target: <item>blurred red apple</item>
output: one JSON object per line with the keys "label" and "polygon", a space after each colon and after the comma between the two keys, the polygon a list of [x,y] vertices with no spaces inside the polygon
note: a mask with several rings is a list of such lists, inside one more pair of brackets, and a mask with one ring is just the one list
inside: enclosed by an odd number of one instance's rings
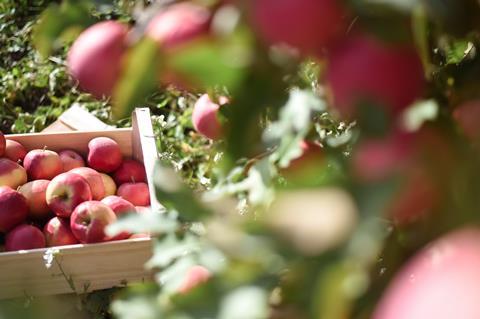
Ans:
{"label": "blurred red apple", "polygon": [[147,27],[146,31],[146,35],[158,42],[163,47],[172,47],[176,45],[182,44],[198,36],[208,32],[211,15],[207,8],[190,2],[182,2],[184,3],[174,4],[169,6],[154,17]]}
{"label": "blurred red apple", "polygon": [[179,293],[184,294],[188,293],[190,291],[205,282],[207,282],[211,275],[210,271],[206,268],[202,266],[197,265],[190,268],[187,273],[181,285],[178,290]]}
{"label": "blurred red apple", "polygon": [[150,206],[150,195],[148,185],[145,183],[124,183],[119,187],[116,194],[129,202],[135,206]]}
{"label": "blurred red apple", "polygon": [[341,1],[333,0],[254,0],[252,4],[253,16],[254,24],[264,40],[270,44],[286,44],[298,49],[304,54],[319,54],[325,46],[329,45],[342,35],[346,30],[346,12],[342,5]]}
{"label": "blurred red apple", "polygon": [[50,216],[50,209],[46,201],[46,191],[48,186],[50,182],[49,180],[36,180],[27,183],[21,186],[18,190],[22,195],[26,198],[29,209],[29,217],[33,219],[40,220],[44,219]]}
{"label": "blurred red apple", "polygon": [[63,164],[63,172],[67,172],[75,168],[81,167],[85,167],[85,162],[81,155],[80,155],[76,152],[72,150],[64,150],[59,152],[59,155],[61,160]]}
{"label": "blurred red apple", "polygon": [[8,251],[26,250],[46,247],[45,238],[41,230],[34,226],[30,225],[23,224],[18,226],[13,229],[6,235],[5,240],[5,250]]}
{"label": "blurred red apple", "polygon": [[105,21],[96,24],[85,30],[76,40],[68,52],[67,63],[68,69],[73,78],[77,80],[80,88],[90,93],[98,98],[111,95],[116,83],[121,75],[122,67],[122,60],[127,48],[126,37],[127,39],[128,28],[126,25],[113,21]]}
{"label": "blurred red apple", "polygon": [[391,114],[396,114],[401,111],[422,96],[425,87],[424,74],[420,58],[412,46],[404,45],[396,45],[383,43],[371,36],[363,35],[356,35],[343,42],[333,50],[329,56],[329,62],[326,75],[326,79],[330,87],[333,99],[333,104],[342,115],[348,118],[353,118],[356,114],[359,103],[368,101],[382,106]]}
{"label": "blurred red apple", "polygon": [[449,233],[436,240],[420,251],[404,266],[394,278],[380,300],[372,317],[374,319],[423,319],[430,318],[441,319],[464,318],[480,318],[480,304],[477,299],[480,292],[480,230],[476,228],[465,228]]}
{"label": "blurred red apple", "polygon": [[23,161],[27,153],[27,151],[24,147],[23,145],[16,141],[10,140],[6,140],[6,146],[4,156],[9,159],[13,161],[19,163],[17,162]]}
{"label": "blurred red apple", "polygon": [[218,117],[218,113],[221,105],[228,103],[228,99],[224,97],[221,97],[221,101],[218,103],[213,102],[210,98],[208,94],[203,94],[196,102],[192,114],[192,122],[194,127],[197,132],[203,135],[208,138],[215,140],[221,138],[223,129]]}
{"label": "blurred red apple", "polygon": [[[117,217],[117,218],[124,214],[131,213],[137,213],[136,208],[131,203],[120,197],[115,195],[113,196],[109,196],[104,198],[101,202],[111,208]],[[122,232],[111,239],[114,240],[118,240],[130,238],[131,234],[127,232]]]}
{"label": "blurred red apple", "polygon": [[56,246],[71,245],[79,243],[75,236],[73,234],[70,228],[69,221],[68,219],[58,218],[60,217],[53,217],[44,227],[44,232],[46,243],[48,247]]}
{"label": "blurred red apple", "polygon": [[0,131],[0,156],[3,156],[5,152],[6,146],[6,140],[4,135],[3,132]]}
{"label": "blurred red apple", "polygon": [[21,185],[27,182],[27,174],[25,169],[17,163],[10,160],[6,158],[0,158],[0,186],[7,186],[13,189],[17,189]]}
{"label": "blurred red apple", "polygon": [[28,152],[24,159],[23,163],[28,175],[31,180],[45,179],[50,180],[56,176],[63,172],[63,165],[61,160],[59,156],[56,152],[44,149],[37,149]]}
{"label": "blurred red apple", "polygon": [[4,186],[0,186],[0,232],[6,232],[8,231],[17,225],[25,221],[27,217],[28,213],[28,205],[26,200],[24,196],[18,192],[8,187]]}
{"label": "blurred red apple", "polygon": [[86,201],[79,205],[74,211],[71,216],[70,227],[75,237],[82,243],[92,243],[106,241],[110,239],[105,233],[105,228],[116,221],[116,215],[108,206],[98,201]]}
{"label": "blurred red apple", "polygon": [[123,161],[119,168],[115,171],[113,177],[117,185],[120,185],[124,183],[131,182],[146,182],[146,173],[145,168],[143,164],[135,160],[128,159]]}
{"label": "blurred red apple", "polygon": [[92,194],[87,180],[80,175],[69,172],[63,173],[55,177],[48,185],[46,193],[46,201],[51,210],[59,217],[63,217],[68,218],[76,207],[81,203],[92,199]]}
{"label": "blurred red apple", "polygon": [[88,156],[87,161],[89,166],[94,169],[100,172],[109,173],[114,171],[119,168],[122,162],[122,155],[120,147],[117,142],[110,138],[106,137],[98,137],[91,140],[88,144]]}
{"label": "blurred red apple", "polygon": [[100,200],[105,197],[105,188],[104,183],[102,177],[100,173],[91,168],[85,167],[81,167],[70,170],[69,173],[77,174],[84,178],[87,182],[90,188],[92,195],[92,200]]}
{"label": "blurred red apple", "polygon": [[114,195],[116,194],[117,188],[114,180],[109,175],[102,173],[100,173],[101,177],[102,177],[103,183],[105,190],[105,197],[109,196]]}

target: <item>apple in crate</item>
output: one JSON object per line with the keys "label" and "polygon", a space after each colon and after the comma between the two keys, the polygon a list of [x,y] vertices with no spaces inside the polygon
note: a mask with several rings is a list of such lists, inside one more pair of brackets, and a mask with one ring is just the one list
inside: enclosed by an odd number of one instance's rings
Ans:
{"label": "apple in crate", "polygon": [[10,160],[6,158],[0,158],[0,186],[7,186],[13,189],[17,189],[21,185],[27,182],[27,174],[25,169],[17,163]]}
{"label": "apple in crate", "polygon": [[119,168],[115,171],[113,176],[115,181],[118,186],[124,183],[133,182],[146,182],[146,173],[145,168],[143,164],[135,160],[129,159],[125,159],[122,163]]}
{"label": "apple in crate", "polygon": [[148,185],[145,183],[124,183],[119,187],[117,191],[117,195],[130,202],[135,206],[150,206],[150,197]]}
{"label": "apple in crate", "polygon": [[13,161],[19,163],[17,162],[23,161],[27,153],[27,151],[24,147],[23,145],[16,141],[10,140],[6,140],[6,146],[4,156],[5,157]]}
{"label": "apple in crate", "polygon": [[85,162],[81,155],[80,155],[76,152],[72,150],[64,150],[59,152],[59,155],[63,165],[63,172],[67,172],[75,168],[81,167],[85,167]]}
{"label": "apple in crate", "polygon": [[46,193],[46,201],[51,210],[59,217],[70,217],[74,209],[81,203],[92,199],[92,194],[87,180],[80,175],[69,172],[63,173],[54,178],[48,185]]}
{"label": "apple in crate", "polygon": [[23,195],[16,191],[8,187],[4,186],[0,186],[0,232],[6,232],[8,231],[17,225],[25,221],[27,217],[28,212],[28,208],[27,201]]}
{"label": "apple in crate", "polygon": [[86,201],[79,205],[74,211],[71,216],[70,223],[70,227],[75,237],[82,243],[93,243],[107,241],[111,239],[105,233],[105,228],[116,221],[117,219],[115,214],[111,208],[99,201]]}
{"label": "apple in crate", "polygon": [[44,226],[44,233],[46,241],[48,247],[56,246],[71,245],[79,243],[75,236],[73,234],[70,228],[69,220],[64,218],[54,217]]}
{"label": "apple in crate", "polygon": [[6,235],[5,240],[5,247],[6,251],[12,251],[33,249],[46,247],[46,243],[45,238],[41,230],[34,226],[25,224],[23,224],[18,226],[13,229]]}
{"label": "apple in crate", "polygon": [[[114,196],[109,196],[100,201],[112,209],[117,217],[117,218],[124,214],[133,213],[137,213],[135,206],[126,200],[118,196],[112,195]],[[126,239],[133,235],[127,232],[122,232],[114,237],[113,240],[117,240]]]}
{"label": "apple in crate", "polygon": [[50,209],[47,203],[46,198],[46,191],[48,186],[50,182],[49,180],[36,180],[27,183],[21,186],[18,190],[26,198],[29,209],[29,217],[36,220],[46,219],[50,214]]}
{"label": "apple in crate", "polygon": [[119,168],[122,162],[122,155],[120,147],[117,142],[110,138],[106,137],[98,137],[91,140],[88,144],[88,159],[87,157],[88,166],[100,172],[106,173],[110,173],[114,171]]}
{"label": "apple in crate", "polygon": [[108,175],[104,173],[100,173],[101,177],[102,177],[103,183],[105,190],[105,197],[112,196],[110,195],[115,195],[117,190],[117,187],[114,180]]}
{"label": "apple in crate", "polygon": [[31,181],[32,180],[45,179],[50,180],[63,172],[63,165],[61,160],[59,156],[56,152],[44,149],[36,149],[28,152],[24,159],[24,166]]}
{"label": "apple in crate", "polygon": [[102,177],[100,173],[91,168],[85,167],[78,167],[68,172],[73,173],[82,176],[88,183],[92,193],[92,200],[100,200],[105,197],[105,188],[104,183]]}

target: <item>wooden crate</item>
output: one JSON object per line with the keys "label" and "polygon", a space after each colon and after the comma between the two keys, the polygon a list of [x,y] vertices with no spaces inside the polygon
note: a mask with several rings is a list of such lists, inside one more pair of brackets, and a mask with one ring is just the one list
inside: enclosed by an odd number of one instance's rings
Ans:
{"label": "wooden crate", "polygon": [[[145,262],[152,256],[152,243],[150,239],[128,239],[120,241],[83,245],[82,244],[58,247],[60,251],[50,268],[46,267],[44,256],[49,248],[24,251],[0,253],[0,299],[24,296],[36,296],[69,293],[84,293],[119,286],[123,286],[129,283],[146,281],[151,280],[151,275],[144,267]],[[95,137],[102,136],[110,137],[118,142],[125,157],[132,157],[143,162],[146,167],[153,208],[160,206],[155,199],[151,174],[157,157],[157,153],[149,109],[145,108],[139,108],[133,113],[132,122],[132,128],[120,129],[109,129],[98,131],[54,132],[50,131],[34,134],[7,135],[6,138],[20,142],[28,149],[42,148],[46,146],[52,150],[73,149],[86,156],[88,141]]]}

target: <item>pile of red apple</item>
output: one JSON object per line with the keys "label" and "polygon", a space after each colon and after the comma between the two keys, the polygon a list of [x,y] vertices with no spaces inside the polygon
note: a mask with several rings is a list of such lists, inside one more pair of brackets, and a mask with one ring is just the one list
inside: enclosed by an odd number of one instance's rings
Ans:
{"label": "pile of red apple", "polygon": [[57,153],[46,148],[27,151],[20,143],[6,139],[0,131],[0,232],[5,234],[5,251],[12,251],[84,243],[93,243],[124,239],[148,235],[122,233],[110,238],[105,232],[106,227],[115,222],[120,215],[138,212],[151,204],[144,165],[132,159],[124,159],[119,146],[114,140],[106,137],[97,137],[88,142],[88,154],[86,160],[78,153],[72,150],[63,150]]}

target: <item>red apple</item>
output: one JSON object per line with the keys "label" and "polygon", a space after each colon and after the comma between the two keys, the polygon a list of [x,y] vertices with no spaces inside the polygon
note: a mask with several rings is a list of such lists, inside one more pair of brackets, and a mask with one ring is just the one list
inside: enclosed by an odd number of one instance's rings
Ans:
{"label": "red apple", "polygon": [[323,48],[333,42],[345,32],[347,20],[345,19],[346,13],[340,1],[336,0],[254,0],[252,7],[254,24],[262,37],[270,44],[286,44],[298,49],[305,54],[317,54],[321,52]]}
{"label": "red apple", "polygon": [[113,21],[105,21],[96,24],[85,30],[76,40],[68,52],[67,63],[69,72],[78,83],[81,88],[98,98],[111,95],[117,81],[121,74],[123,57],[127,49],[127,45],[126,41],[128,30],[126,25]]}
{"label": "red apple", "polygon": [[24,147],[23,145],[16,141],[10,140],[6,140],[6,146],[4,156],[9,159],[17,163],[23,161],[27,153],[27,151]]}
{"label": "red apple", "polygon": [[88,144],[88,156],[87,161],[89,166],[94,169],[100,172],[109,173],[114,171],[119,168],[122,162],[122,155],[120,147],[117,142],[110,138],[106,137],[98,137],[91,140]]}
{"label": "red apple", "polygon": [[0,156],[3,156],[5,152],[6,146],[6,140],[4,135],[3,132],[0,131]]}
{"label": "red apple", "polygon": [[105,190],[105,197],[109,196],[114,195],[116,194],[117,188],[114,180],[109,175],[102,173],[100,173],[101,177],[102,177],[103,183]]}
{"label": "red apple", "polygon": [[89,184],[92,195],[92,200],[100,200],[105,197],[105,188],[104,183],[102,177],[99,172],[98,172],[93,169],[86,167],[81,167],[73,169],[68,173],[78,174],[83,177],[87,182]]}
{"label": "red apple", "polygon": [[5,250],[8,251],[26,250],[46,247],[45,238],[41,230],[34,226],[30,225],[23,224],[18,226],[13,229],[6,235],[5,240]]}
{"label": "red apple", "polygon": [[59,218],[54,216],[44,227],[44,233],[46,241],[48,247],[56,246],[71,245],[79,243],[75,236],[73,234],[70,228],[69,221],[68,219]]}
{"label": "red apple", "polygon": [[[129,202],[122,198],[118,196],[112,195],[114,196],[109,196],[104,198],[101,202],[111,208],[117,217],[117,218],[123,214],[132,213],[137,213],[136,208]],[[127,232],[122,232],[114,237],[112,240],[118,240],[130,238],[131,234]]]}
{"label": "red apple", "polygon": [[145,183],[124,183],[119,187],[117,191],[117,195],[130,202],[135,206],[150,206],[150,195],[148,185]]}
{"label": "red apple", "polygon": [[63,217],[68,218],[76,207],[81,203],[92,199],[92,193],[86,179],[79,175],[69,172],[58,175],[52,180],[47,187],[46,196],[47,203],[51,210],[59,217]]}
{"label": "red apple", "polygon": [[464,228],[447,234],[436,240],[420,251],[396,274],[381,298],[373,315],[372,319],[422,319],[431,318],[440,319],[463,318],[480,318],[480,304],[477,299],[480,292],[480,230],[476,228]]}
{"label": "red apple", "polygon": [[131,182],[146,182],[146,173],[145,168],[143,164],[135,160],[128,159],[123,161],[119,168],[115,171],[113,177],[117,185],[120,185],[124,183]]}
{"label": "red apple", "polygon": [[211,100],[208,94],[203,94],[196,102],[192,114],[192,122],[194,127],[197,132],[203,135],[208,138],[215,140],[221,138],[223,132],[222,125],[218,117],[218,113],[221,105],[228,103],[228,99],[225,97],[221,97],[219,103],[216,103]]}
{"label": "red apple", "polygon": [[8,231],[17,225],[25,221],[27,217],[28,213],[28,205],[26,200],[24,196],[18,192],[8,187],[4,186],[0,186],[0,232],[6,232]]}
{"label": "red apple", "polygon": [[10,160],[6,158],[0,158],[0,186],[7,186],[13,189],[17,189],[21,185],[27,182],[27,174],[25,169],[17,163]]}
{"label": "red apple", "polygon": [[59,155],[61,160],[63,164],[63,172],[67,172],[75,168],[81,167],[85,167],[85,162],[81,155],[80,155],[76,152],[72,150],[64,150],[59,152]]}
{"label": "red apple", "polygon": [[56,152],[44,149],[37,149],[28,152],[24,159],[24,166],[30,179],[30,180],[45,179],[50,180],[56,176],[63,172],[63,165],[61,160],[59,156]]}
{"label": "red apple", "polygon": [[187,273],[181,285],[178,290],[179,293],[184,294],[188,293],[188,292],[197,287],[203,283],[207,282],[211,276],[210,271],[206,268],[202,266],[197,265],[190,268]]}
{"label": "red apple", "polygon": [[108,206],[98,201],[88,201],[79,205],[74,211],[71,216],[70,227],[75,237],[82,243],[92,243],[106,241],[111,239],[105,234],[105,228],[116,221],[116,215]]}
{"label": "red apple", "polygon": [[334,105],[342,115],[348,118],[354,118],[358,104],[366,101],[381,105],[391,114],[397,114],[411,104],[418,98],[422,96],[425,87],[424,74],[421,61],[413,47],[406,45],[396,45],[383,43],[372,36],[362,35],[355,35],[335,48],[329,56],[329,62],[326,77],[331,90]]}
{"label": "red apple", "polygon": [[27,183],[21,186],[18,190],[26,199],[29,207],[29,217],[33,219],[39,220],[47,218],[50,214],[50,209],[46,201],[46,191],[48,186],[50,182],[49,180],[36,180]]}
{"label": "red apple", "polygon": [[168,7],[156,15],[148,25],[146,31],[146,35],[158,42],[163,47],[169,48],[186,42],[208,32],[211,15],[208,9],[202,6],[193,3],[183,2],[184,3],[175,4]]}

